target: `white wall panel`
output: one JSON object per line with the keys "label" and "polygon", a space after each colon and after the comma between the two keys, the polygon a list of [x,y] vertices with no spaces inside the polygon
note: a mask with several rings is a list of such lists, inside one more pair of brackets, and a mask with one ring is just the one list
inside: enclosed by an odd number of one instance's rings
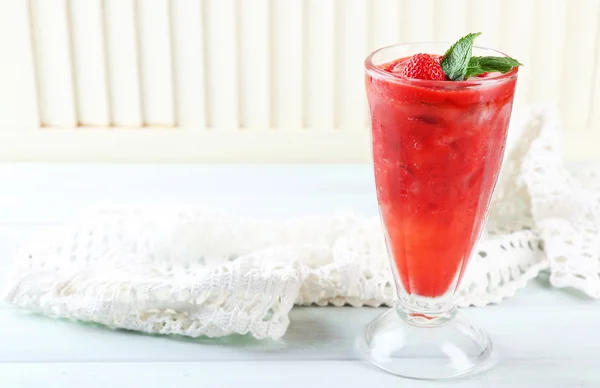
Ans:
{"label": "white wall panel", "polygon": [[0,45],[3,57],[0,61],[0,109],[0,132],[17,130],[32,129],[39,127],[40,123],[37,101],[36,79],[33,56],[28,1],[2,1],[0,5]]}
{"label": "white wall panel", "polygon": [[303,95],[304,91],[303,78],[304,71],[303,67],[305,60],[303,49],[303,4],[304,0],[273,0],[273,5],[271,38],[273,39],[274,48],[273,55],[274,94],[273,105],[275,126],[284,129],[293,129],[300,128],[304,125],[303,110]]}
{"label": "white wall panel", "polygon": [[466,32],[482,32],[481,36],[477,38],[477,45],[491,48],[500,49],[501,39],[501,13],[503,1],[476,0],[467,0],[465,11],[467,16],[467,25]]}
{"label": "white wall panel", "polygon": [[67,4],[66,0],[31,0],[31,14],[33,35],[34,55],[37,66],[37,72],[40,113],[42,125],[47,126],[74,127],[77,125],[77,116],[74,91],[72,60],[70,44]]}
{"label": "white wall panel", "polygon": [[305,58],[306,72],[306,88],[304,100],[307,124],[311,129],[318,128],[334,128],[334,103],[335,95],[334,91],[335,79],[335,49],[336,13],[335,0],[305,0],[307,12],[305,21],[307,40],[307,54]]}
{"label": "white wall panel", "polygon": [[402,29],[402,35],[404,39],[404,42],[410,42],[431,41],[434,39],[435,7],[435,0],[404,0],[401,11]]}
{"label": "white wall panel", "polygon": [[241,125],[245,128],[264,129],[270,127],[271,123],[271,82],[270,78],[271,70],[270,45],[270,15],[269,0],[261,0],[245,1],[239,1],[240,9],[240,42],[241,48],[240,57],[241,98],[240,117]]}
{"label": "white wall panel", "polygon": [[379,48],[404,42],[399,40],[401,27],[404,21],[400,15],[401,0],[378,0],[371,3],[372,12],[370,13],[371,17],[370,23],[372,38],[370,43],[369,52]]}
{"label": "white wall panel", "polygon": [[139,55],[141,76],[142,108],[143,120],[146,125],[153,126],[173,126],[174,122],[172,57],[171,46],[170,13],[169,0],[137,0],[137,9],[139,45]]}
{"label": "white wall panel", "polygon": [[600,133],[600,70],[600,50],[597,50],[596,55],[594,78],[592,84],[592,92],[590,97],[591,101],[591,106],[589,114],[588,126],[597,132]]}
{"label": "white wall panel", "polygon": [[237,31],[238,25],[235,0],[205,0],[205,18],[207,25],[207,63],[208,68],[206,85],[209,98],[208,107],[208,125],[213,128],[222,129],[234,129],[238,128],[239,105],[238,54],[238,35]]}
{"label": "white wall panel", "polygon": [[339,2],[339,26],[337,30],[337,46],[339,55],[336,68],[337,80],[337,101],[336,124],[339,129],[353,129],[366,127],[367,119],[367,105],[364,87],[364,68],[363,64],[369,48],[369,9],[369,0],[345,0]]}
{"label": "white wall panel", "polygon": [[104,0],[105,10],[105,30],[106,38],[110,107],[111,121],[114,126],[131,126],[135,127],[142,126],[142,108],[138,54],[138,33],[135,0]]}
{"label": "white wall panel", "polygon": [[204,54],[205,50],[204,17],[201,1],[177,0],[171,0],[171,22],[174,80],[174,88],[175,124],[180,127],[203,128],[206,124],[205,118],[206,112],[205,88],[206,82],[205,78],[206,68]]}
{"label": "white wall panel", "polygon": [[[592,92],[590,98],[591,102],[591,106],[589,114],[588,127],[592,128],[596,132],[600,134],[600,49],[597,47],[593,82],[591,82],[592,86]],[[598,41],[596,44],[598,45]]]}
{"label": "white wall panel", "polygon": [[477,32],[475,31],[467,31],[467,17],[469,9],[468,9],[466,0],[454,0],[450,1],[438,1],[435,5],[434,32],[434,41],[444,41],[453,42],[463,36],[470,32]]}
{"label": "white wall panel", "polygon": [[95,126],[106,126],[110,125],[107,75],[104,38],[102,0],[69,0],[68,4],[74,72],[76,104],[78,120],[80,125]]}
{"label": "white wall panel", "polygon": [[[543,103],[552,108],[560,108],[561,90],[563,83],[562,75],[565,64],[566,42],[566,19],[567,3],[574,0],[536,0],[534,11],[534,42],[531,59],[527,67],[534,70],[529,73],[531,80],[529,92],[529,100]],[[549,56],[552,60],[548,60]]]}
{"label": "white wall panel", "polygon": [[569,125],[572,129],[581,129],[587,127],[592,101],[592,96],[600,92],[585,75],[594,73],[597,56],[596,48],[599,44],[595,41],[600,35],[600,22],[599,17],[600,13],[600,0],[576,0],[577,6],[569,6],[566,10],[566,28],[564,40],[565,49],[562,53],[563,59],[562,70],[558,78],[560,80],[559,101],[563,117],[567,118]]}
{"label": "white wall panel", "polygon": [[524,104],[531,95],[530,91],[531,79],[534,67],[532,60],[535,43],[534,38],[538,36],[536,32],[535,17],[534,8],[535,0],[502,0],[503,7],[499,15],[501,22],[502,35],[499,47],[501,51],[519,60],[524,66],[519,69],[519,74],[515,98],[516,104]]}

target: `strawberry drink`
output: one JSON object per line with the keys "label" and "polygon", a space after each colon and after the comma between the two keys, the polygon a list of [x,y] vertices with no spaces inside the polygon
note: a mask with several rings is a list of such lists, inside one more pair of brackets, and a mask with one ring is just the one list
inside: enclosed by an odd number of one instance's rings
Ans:
{"label": "strawberry drink", "polygon": [[[503,156],[515,89],[519,62],[496,51],[472,47],[477,34],[469,34],[453,45],[433,44],[419,44],[394,46],[375,51],[366,61],[366,89],[371,113],[373,162],[379,207],[399,299],[399,303],[394,314],[413,326],[434,327],[450,322],[455,315],[454,297],[470,257],[484,227],[491,199]],[[397,374],[422,377],[420,371],[388,361],[384,368]],[[456,368],[441,368],[441,376],[462,374]],[[371,324],[373,330],[385,324],[385,317]],[[367,353],[373,344],[366,341]],[[481,345],[484,350],[485,340],[481,337]]]}
{"label": "strawberry drink", "polygon": [[[407,293],[430,297],[440,297],[459,281],[471,252],[484,224],[486,213],[503,154],[516,80],[513,76],[490,87],[483,87],[475,80],[470,87],[447,81],[449,88],[378,79],[376,75],[367,75],[366,85],[371,107],[373,153],[378,199],[391,253],[403,287]],[[439,64],[429,56],[427,60],[404,58],[380,65],[379,69],[395,77],[411,73],[437,79],[444,75]],[[498,77],[488,74],[480,80]],[[436,64],[433,69],[428,62]]]}

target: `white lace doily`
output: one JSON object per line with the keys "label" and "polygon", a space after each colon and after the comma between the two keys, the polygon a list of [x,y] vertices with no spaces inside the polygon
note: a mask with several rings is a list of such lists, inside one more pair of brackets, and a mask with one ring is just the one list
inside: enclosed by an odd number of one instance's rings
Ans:
{"label": "white lace doily", "polygon": [[[197,210],[125,210],[104,210],[84,217],[78,222],[43,234],[19,254],[4,298],[9,303],[53,316],[100,323],[112,327],[155,333],[216,337],[233,333],[250,334],[258,338],[281,338],[289,324],[288,313],[294,304],[373,306],[393,304],[395,296],[379,220],[347,213],[326,217],[309,217],[282,221],[262,221],[227,218]],[[550,269],[552,285],[559,287],[574,287],[596,298],[600,297],[600,241],[598,234],[600,207],[600,178],[588,172],[574,176],[569,174],[560,158],[557,120],[548,112],[533,108],[513,117],[505,161],[496,191],[486,234],[477,247],[461,288],[458,303],[461,307],[496,303],[523,287],[543,269]]]}

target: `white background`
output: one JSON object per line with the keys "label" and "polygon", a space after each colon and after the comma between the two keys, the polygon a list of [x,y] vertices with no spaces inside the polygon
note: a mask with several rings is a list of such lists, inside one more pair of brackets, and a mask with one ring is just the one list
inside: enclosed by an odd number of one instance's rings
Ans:
{"label": "white background", "polygon": [[375,48],[400,42],[441,40],[453,41],[467,32],[482,31],[478,44],[500,49],[526,64],[520,71],[517,104],[540,103],[559,109],[565,125],[563,136],[566,156],[574,160],[596,159],[600,134],[600,0],[242,0],[2,0],[0,8],[0,161],[28,160],[45,161],[155,161],[364,162],[369,160],[368,117],[364,91],[362,61]]}

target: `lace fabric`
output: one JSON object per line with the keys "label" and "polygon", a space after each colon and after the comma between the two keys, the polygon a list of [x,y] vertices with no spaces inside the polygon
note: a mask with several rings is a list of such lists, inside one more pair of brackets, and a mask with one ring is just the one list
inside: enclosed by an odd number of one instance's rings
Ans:
{"label": "lace fabric", "polygon": [[[4,295],[8,303],[52,316],[99,323],[107,326],[153,333],[216,337],[231,334],[250,334],[257,338],[281,338],[289,323],[288,313],[294,305],[376,306],[393,304],[396,297],[379,219],[342,212],[328,217],[307,217],[278,221],[235,219],[192,209],[114,209],[88,214],[72,224],[43,232],[15,258],[14,271]],[[542,270],[550,269],[552,284],[557,287],[574,287],[596,298],[600,297],[600,243],[598,227],[600,213],[600,178],[593,172],[569,173],[560,157],[558,123],[551,113],[537,108],[530,108],[513,117],[505,160],[492,205],[487,230],[476,248],[458,295],[458,306],[484,306],[514,295]]]}

